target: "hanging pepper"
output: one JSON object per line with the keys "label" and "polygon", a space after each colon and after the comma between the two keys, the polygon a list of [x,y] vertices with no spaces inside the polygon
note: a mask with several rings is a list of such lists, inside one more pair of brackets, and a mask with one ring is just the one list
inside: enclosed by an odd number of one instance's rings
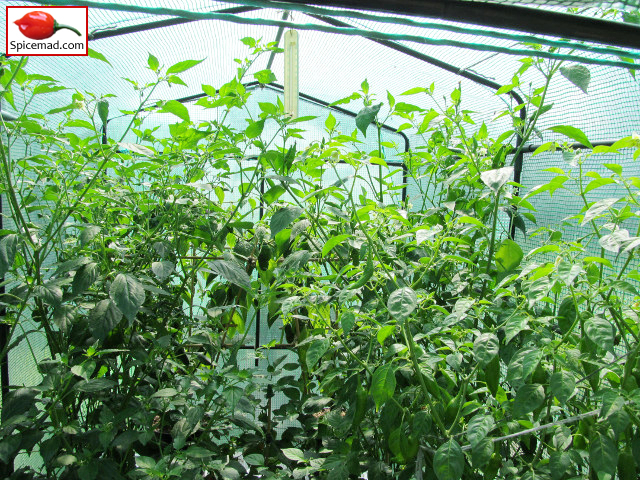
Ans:
{"label": "hanging pepper", "polygon": [[49,38],[61,29],[69,29],[81,37],[81,33],[75,28],[65,25],[61,25],[48,13],[40,11],[34,11],[28,13],[18,20],[14,22],[19,28],[21,32],[25,37],[36,40],[40,40]]}

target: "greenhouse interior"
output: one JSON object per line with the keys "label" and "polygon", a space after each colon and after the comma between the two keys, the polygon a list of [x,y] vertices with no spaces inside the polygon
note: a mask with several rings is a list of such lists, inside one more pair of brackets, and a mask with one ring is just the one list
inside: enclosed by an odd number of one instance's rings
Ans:
{"label": "greenhouse interior", "polygon": [[[330,1],[212,0],[16,1],[2,1],[6,50],[0,59],[0,479],[436,479],[623,480],[640,478],[640,170],[640,14],[637,2],[466,0]],[[84,37],[86,51],[64,54],[13,54],[12,34],[38,49],[47,42]],[[86,25],[65,26],[67,7],[86,9]]]}

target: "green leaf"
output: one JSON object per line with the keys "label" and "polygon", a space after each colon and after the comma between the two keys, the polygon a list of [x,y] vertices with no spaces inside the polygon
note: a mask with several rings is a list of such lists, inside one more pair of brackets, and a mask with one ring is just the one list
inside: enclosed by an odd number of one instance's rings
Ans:
{"label": "green leaf", "polygon": [[301,268],[307,264],[311,258],[312,254],[307,250],[303,249],[295,252],[286,257],[286,258],[279,267],[282,271],[297,270]]}
{"label": "green leaf", "polygon": [[277,211],[272,217],[270,222],[271,234],[271,238],[275,238],[276,234],[287,228],[290,224],[302,214],[303,210],[298,207],[286,207]]}
{"label": "green leaf", "polygon": [[80,245],[84,246],[91,242],[100,231],[100,226],[90,225],[85,228],[79,235]]}
{"label": "green leaf", "polygon": [[329,239],[325,244],[322,249],[322,256],[324,257],[336,246],[341,243],[346,239],[351,237],[353,235],[347,234],[340,234],[342,235],[333,236],[329,238]]}
{"label": "green leaf", "polygon": [[295,448],[285,448],[281,450],[283,454],[287,459],[294,461],[301,462],[306,462],[306,459],[303,452],[299,449]]}
{"label": "green leaf", "polygon": [[511,315],[507,321],[504,328],[505,334],[505,344],[509,344],[513,338],[515,338],[521,331],[525,330],[528,326],[528,315],[521,313],[516,313]]}
{"label": "green leaf", "polygon": [[538,384],[527,384],[520,388],[517,393],[513,403],[513,413],[515,417],[521,417],[533,411],[542,405],[545,399],[545,394],[543,386]]}
{"label": "green leaf", "polygon": [[96,366],[96,362],[92,360],[87,360],[81,364],[71,367],[71,371],[73,374],[88,380],[95,370]]}
{"label": "green leaf", "polygon": [[329,339],[325,338],[326,339],[316,339],[312,341],[306,353],[306,364],[307,368],[310,372],[314,371],[315,367],[318,362],[327,351],[329,349],[330,343]]}
{"label": "green leaf", "polygon": [[326,120],[325,121],[325,127],[330,131],[334,129],[337,123],[335,118],[330,112]]}
{"label": "green leaf", "polygon": [[494,444],[490,438],[483,438],[478,444],[472,447],[472,464],[474,468],[481,468],[485,466],[489,461],[491,457],[494,452]]}
{"label": "green leaf", "polygon": [[477,414],[469,421],[466,432],[466,435],[472,447],[475,448],[487,435],[495,426],[494,418],[490,415],[481,414]]}
{"label": "green leaf", "polygon": [[401,112],[404,113],[409,113],[417,111],[424,111],[424,109],[415,105],[402,102],[400,102],[395,105],[395,111]]}
{"label": "green leaf", "polygon": [[350,309],[342,314],[340,321],[343,332],[345,336],[349,334],[355,324],[356,318],[354,313]]}
{"label": "green leaf", "polygon": [[559,480],[564,477],[565,474],[571,465],[571,457],[568,452],[560,451],[556,451],[552,453],[551,452],[549,464],[551,468],[551,474],[552,480]]}
{"label": "green leaf", "polygon": [[100,119],[103,125],[106,125],[108,120],[109,107],[109,103],[107,100],[103,99],[97,102],[97,111]]}
{"label": "green leaf", "polygon": [[591,466],[594,471],[598,473],[598,477],[603,474],[613,477],[617,466],[618,456],[618,450],[616,444],[611,438],[604,434],[597,432],[591,442],[589,452],[589,458]]}
{"label": "green leaf", "polygon": [[162,261],[158,262],[153,262],[151,267],[152,271],[156,276],[159,280],[163,281],[171,275],[175,271],[175,266],[173,262],[169,261]]}
{"label": "green leaf", "polygon": [[401,321],[409,317],[414,310],[416,309],[418,300],[415,291],[409,287],[404,287],[394,291],[389,297],[387,305],[389,312],[396,320]]}
{"label": "green leaf", "polygon": [[93,336],[101,341],[107,338],[110,332],[118,325],[122,318],[122,313],[111,300],[107,299],[100,301],[91,311],[89,314],[89,328]]}
{"label": "green leaf", "polygon": [[179,62],[173,65],[167,69],[166,73],[167,75],[180,73],[192,68],[197,65],[204,61],[205,59],[199,60],[187,60]]}
{"label": "green leaf", "polygon": [[610,208],[621,199],[617,198],[605,198],[607,199],[602,199],[592,204],[589,208],[585,214],[580,226],[583,226],[593,220],[601,214]]}
{"label": "green leaf", "polygon": [[223,389],[222,395],[231,407],[233,409],[235,409],[238,402],[244,395],[244,391],[242,388],[235,386],[228,386]]}
{"label": "green leaf", "polygon": [[573,324],[576,318],[577,312],[573,298],[568,296],[562,301],[558,310],[558,325],[562,333],[565,334]]}
{"label": "green leaf", "polygon": [[514,167],[504,167],[502,168],[481,172],[481,178],[482,182],[490,188],[493,192],[497,194],[502,186],[508,182],[512,178]]}
{"label": "green leaf", "polygon": [[572,126],[562,125],[558,125],[548,128],[552,131],[566,136],[585,146],[589,148],[593,148],[592,144],[591,144],[586,136],[581,130],[577,128]]}
{"label": "green leaf", "polygon": [[572,285],[575,279],[583,270],[581,265],[562,259],[557,268],[558,277],[568,286]]}
{"label": "green leaf", "polygon": [[482,368],[486,367],[499,353],[499,341],[496,335],[492,333],[483,333],[474,342],[474,355]]}
{"label": "green leaf", "polygon": [[552,374],[549,381],[551,391],[561,404],[566,404],[573,394],[576,386],[576,381],[574,375],[565,371],[559,371]]}
{"label": "green leaf", "polygon": [[8,234],[0,239],[0,277],[1,277],[12,268],[15,260],[17,250],[18,238],[16,234]]}
{"label": "green leaf", "polygon": [[534,372],[543,356],[543,352],[540,348],[526,347],[516,352],[511,359],[508,367],[506,381],[521,381],[523,382]]}
{"label": "green leaf", "polygon": [[372,377],[371,383],[370,392],[376,404],[376,409],[379,410],[382,405],[393,396],[396,387],[395,370],[393,364],[389,363],[381,366],[376,369]]}
{"label": "green leaf", "polygon": [[107,59],[104,55],[96,51],[89,48],[88,51],[88,56],[91,58],[99,60],[104,62],[110,65],[111,66],[110,62]]}
{"label": "green leaf", "polygon": [[94,378],[96,379],[84,380],[80,381],[74,385],[74,389],[83,392],[89,393],[93,393],[113,388],[117,383],[109,379],[101,378]]}
{"label": "green leaf", "polygon": [[79,295],[85,292],[96,280],[99,274],[99,267],[96,263],[92,262],[80,267],[75,274],[72,284],[72,293],[75,295]]}
{"label": "green leaf", "polygon": [[145,302],[145,292],[141,283],[131,274],[118,274],[111,285],[109,293],[113,302],[129,321],[133,321],[142,304]]}
{"label": "green leaf", "polygon": [[389,337],[390,335],[394,333],[396,326],[394,325],[386,325],[379,329],[379,330],[376,336],[377,340],[380,344],[380,345],[384,345],[384,343],[385,339]]}
{"label": "green leaf", "polygon": [[371,107],[365,107],[360,110],[356,117],[356,126],[363,134],[366,138],[366,132],[368,127],[375,119],[383,104],[381,102],[379,105]]}
{"label": "green leaf", "polygon": [[39,285],[35,287],[34,292],[35,296],[39,297],[43,302],[47,304],[55,307],[61,303],[63,295],[62,289],[58,286],[54,284],[48,284],[44,285]]}
{"label": "green leaf", "polygon": [[148,59],[148,65],[151,70],[155,72],[157,72],[159,68],[159,62],[157,58],[149,52]]}
{"label": "green leaf", "polygon": [[76,315],[76,310],[74,306],[70,305],[59,305],[54,309],[53,316],[53,321],[59,328],[63,332],[67,332],[73,323],[75,319]]}
{"label": "green leaf", "polygon": [[560,73],[568,80],[579,88],[586,94],[588,93],[587,91],[590,81],[591,77],[589,69],[585,66],[580,64],[565,66],[560,67]]}
{"label": "green leaf", "polygon": [[464,471],[464,455],[460,446],[452,437],[445,443],[440,446],[436,451],[433,460],[433,467],[437,477],[440,480],[460,480]]}
{"label": "green leaf", "polygon": [[253,122],[248,125],[245,131],[245,135],[250,139],[256,138],[256,137],[260,136],[264,128],[265,120],[263,119],[258,121]]}
{"label": "green leaf", "polygon": [[253,74],[254,77],[259,83],[264,84],[268,84],[276,81],[277,79],[275,75],[271,70],[267,69],[256,72],[256,73]]}
{"label": "green leaf", "polygon": [[188,110],[186,106],[179,102],[175,100],[169,100],[163,104],[162,109],[158,112],[163,113],[171,113],[183,120],[189,122],[190,118]]}
{"label": "green leaf", "polygon": [[178,393],[177,389],[170,387],[169,387],[158,390],[151,395],[151,398],[170,398],[175,397]]}
{"label": "green leaf", "polygon": [[495,255],[495,260],[497,271],[500,273],[510,272],[517,268],[522,260],[524,255],[520,246],[514,241],[509,239],[505,239],[498,250]]}
{"label": "green leaf", "polygon": [[240,267],[237,263],[224,260],[215,260],[208,262],[208,264],[212,272],[223,277],[228,281],[248,291],[251,291],[251,279],[244,269]]}
{"label": "green leaf", "polygon": [[401,95],[412,95],[420,93],[426,93],[428,90],[426,88],[420,87],[417,87],[410,89],[400,94]]}
{"label": "green leaf", "polygon": [[612,324],[607,320],[597,315],[586,320],[584,324],[585,331],[588,338],[601,348],[614,354],[614,330]]}

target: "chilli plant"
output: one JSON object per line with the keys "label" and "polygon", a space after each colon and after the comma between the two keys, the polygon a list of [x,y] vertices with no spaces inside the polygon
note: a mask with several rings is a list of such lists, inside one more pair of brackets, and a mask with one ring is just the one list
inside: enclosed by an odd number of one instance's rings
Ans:
{"label": "chilli plant", "polygon": [[[179,75],[201,62],[189,59],[167,67],[151,54],[147,62],[156,79],[147,85],[130,80],[141,99],[116,139],[110,134],[112,96],[73,91],[68,105],[44,114],[31,113],[31,102],[67,88],[51,77],[28,72],[23,58],[2,61],[2,99],[19,113],[16,121],[1,123],[0,186],[4,210],[0,242],[2,358],[10,358],[9,384],[3,385],[0,437],[0,468],[5,479],[193,479],[236,478],[503,479],[637,478],[640,454],[640,356],[636,250],[640,243],[637,177],[628,176],[619,163],[607,163],[608,175],[588,170],[601,155],[615,156],[640,147],[638,138],[623,138],[610,147],[594,147],[581,130],[566,124],[551,129],[568,140],[542,144],[535,155],[558,151],[568,162],[547,172],[549,181],[533,188],[511,181],[523,146],[539,136],[538,121],[552,107],[545,102],[549,87],[560,74],[586,93],[590,72],[584,67],[528,57],[499,95],[519,90],[523,102],[502,112],[511,126],[494,137],[494,124],[476,124],[472,112],[463,109],[461,86],[441,100],[432,84],[378,100],[364,81],[359,91],[335,103],[358,102],[355,126],[327,114],[323,138],[309,139],[303,127],[313,117],[290,118],[281,103],[254,103],[245,84],[252,78],[265,85],[276,78],[269,70],[254,72],[254,60],[279,48],[245,37],[248,57],[238,63],[237,76],[218,88],[205,85],[198,106],[215,120],[193,122],[188,108],[175,100],[159,101],[153,96],[159,84],[184,84]],[[543,225],[534,205],[559,191],[575,197],[578,208],[559,228]],[[421,144],[406,153],[382,137],[383,126],[394,119]],[[37,370],[38,380],[26,386],[11,382],[12,373],[24,365]],[[173,114],[168,136],[156,138],[155,113]],[[270,343],[255,342],[259,326],[277,334]],[[394,180],[401,176],[412,186],[406,199]],[[366,152],[361,134],[375,139],[376,149]],[[391,168],[390,158],[403,160],[404,169]],[[527,85],[531,71],[541,85]],[[610,197],[597,196],[599,188],[615,193]],[[247,124],[230,122],[244,114]]]}

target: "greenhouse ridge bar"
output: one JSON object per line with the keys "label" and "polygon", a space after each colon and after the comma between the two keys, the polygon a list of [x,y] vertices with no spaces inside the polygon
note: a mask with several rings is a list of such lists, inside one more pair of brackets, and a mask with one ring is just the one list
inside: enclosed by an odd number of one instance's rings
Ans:
{"label": "greenhouse ridge bar", "polygon": [[[549,35],[564,38],[571,38],[636,49],[640,49],[640,27],[632,24],[622,24],[580,16],[559,13],[515,5],[479,1],[431,0],[400,0],[391,2],[375,0],[364,3],[356,0],[330,0],[326,2],[309,2],[301,0],[287,0],[291,3],[310,4],[377,11],[389,13],[413,15],[521,31],[542,35]],[[569,31],[566,25],[571,25]],[[270,2],[265,0],[265,5]]]}

